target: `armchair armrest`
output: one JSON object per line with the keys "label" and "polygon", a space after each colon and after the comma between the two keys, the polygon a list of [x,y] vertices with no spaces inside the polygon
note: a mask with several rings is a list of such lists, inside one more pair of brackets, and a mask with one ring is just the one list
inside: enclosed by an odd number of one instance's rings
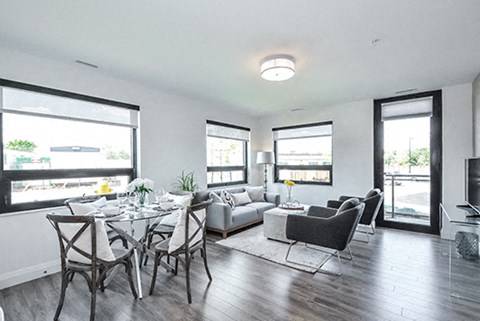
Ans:
{"label": "armchair armrest", "polygon": [[331,208],[335,208],[337,209],[342,205],[343,201],[339,200],[328,200],[327,203],[327,207]]}
{"label": "armchair armrest", "polygon": [[337,213],[337,209],[333,208],[316,206],[313,205],[309,207],[307,214],[307,216],[317,217],[326,218],[333,216]]}
{"label": "armchair armrest", "polygon": [[277,193],[265,193],[265,198],[266,202],[272,203],[276,205],[274,206],[279,206],[280,202],[280,195]]}
{"label": "armchair armrest", "polygon": [[213,203],[207,208],[207,212],[206,225],[208,227],[213,228],[221,230],[225,230],[229,228],[232,224],[232,212],[231,208],[228,204],[218,203]]}

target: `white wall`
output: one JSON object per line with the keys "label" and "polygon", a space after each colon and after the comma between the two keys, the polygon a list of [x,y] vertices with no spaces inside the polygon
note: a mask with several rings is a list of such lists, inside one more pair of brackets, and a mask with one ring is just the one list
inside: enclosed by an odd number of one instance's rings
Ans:
{"label": "white wall", "polygon": [[473,82],[472,86],[473,106],[473,141],[474,157],[480,157],[480,72]]}
{"label": "white wall", "polygon": [[[373,100],[365,100],[357,102],[327,107],[316,110],[309,110],[294,112],[288,112],[262,117],[259,121],[258,130],[259,136],[258,146],[263,150],[273,150],[272,141],[272,128],[293,125],[327,121],[333,121],[333,186],[315,185],[297,185],[293,188],[292,197],[302,203],[309,204],[325,205],[327,200],[336,199],[341,195],[364,195],[368,189],[373,188]],[[268,190],[281,193],[283,202],[286,196],[286,187],[281,183],[272,183],[272,168],[269,168],[269,179]]]}
{"label": "white wall", "polygon": [[[0,47],[0,78],[12,80],[125,102],[140,105],[141,109],[140,134],[140,169],[142,176],[153,179],[157,185],[169,189],[182,170],[195,171],[196,177],[201,188],[206,188],[206,177],[205,120],[210,119],[252,128],[252,136],[256,135],[254,118],[231,110],[226,106],[214,106],[146,87],[126,81],[109,77],[98,72],[73,63],[61,63]],[[53,229],[45,219],[45,211],[30,212],[0,215],[0,289],[5,287],[40,276],[44,273],[49,274],[58,270],[58,246]]]}
{"label": "white wall", "polygon": [[[472,83],[459,85],[442,88],[443,104],[443,186],[443,203],[448,204],[461,204],[465,199],[465,181],[464,160],[473,156],[472,110]],[[440,234],[444,238],[449,238],[451,233],[451,227],[446,217],[442,217],[443,227]]]}

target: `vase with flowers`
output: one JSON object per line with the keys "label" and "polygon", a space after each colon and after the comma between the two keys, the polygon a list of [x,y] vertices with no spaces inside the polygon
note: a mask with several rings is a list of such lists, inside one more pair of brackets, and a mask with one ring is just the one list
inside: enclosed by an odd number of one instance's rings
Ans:
{"label": "vase with flowers", "polygon": [[288,191],[286,202],[286,204],[291,204],[293,202],[292,197],[292,188],[296,185],[295,182],[294,182],[290,180],[285,180],[284,183],[287,187],[287,193]]}
{"label": "vase with flowers", "polygon": [[135,194],[135,205],[140,208],[145,207],[148,203],[148,194],[153,191],[154,183],[151,179],[137,178],[129,183],[127,187],[127,192]]}

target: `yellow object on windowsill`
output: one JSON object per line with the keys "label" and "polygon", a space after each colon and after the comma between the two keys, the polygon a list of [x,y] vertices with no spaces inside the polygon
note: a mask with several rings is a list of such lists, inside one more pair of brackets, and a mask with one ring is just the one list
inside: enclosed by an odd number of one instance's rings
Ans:
{"label": "yellow object on windowsill", "polygon": [[285,185],[290,186],[294,186],[296,185],[293,181],[289,180],[285,180],[284,183]]}
{"label": "yellow object on windowsill", "polygon": [[108,181],[104,181],[101,185],[100,184],[97,190],[95,190],[95,194],[107,194],[113,191],[112,188],[110,188]]}

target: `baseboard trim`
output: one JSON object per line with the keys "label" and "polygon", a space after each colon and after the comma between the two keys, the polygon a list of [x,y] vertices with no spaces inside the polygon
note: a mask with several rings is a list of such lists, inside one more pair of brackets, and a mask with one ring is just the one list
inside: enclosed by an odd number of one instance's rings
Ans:
{"label": "baseboard trim", "polygon": [[54,260],[25,268],[0,275],[0,290],[23,283],[46,276],[52,274],[56,273],[60,271],[60,261]]}

